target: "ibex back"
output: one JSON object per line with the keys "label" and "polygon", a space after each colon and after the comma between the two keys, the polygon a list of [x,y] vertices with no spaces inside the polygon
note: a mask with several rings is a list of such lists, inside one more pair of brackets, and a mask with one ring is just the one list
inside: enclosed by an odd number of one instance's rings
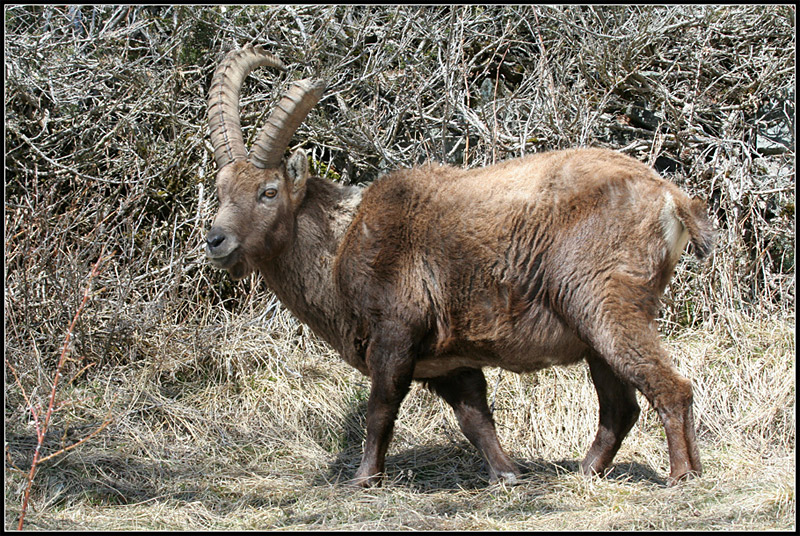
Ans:
{"label": "ibex back", "polygon": [[700,259],[712,250],[713,231],[704,207],[640,162],[609,150],[581,149],[538,154],[471,171],[435,165],[393,172],[364,189],[339,185],[309,174],[307,157],[299,150],[284,163],[283,154],[293,133],[322,95],[325,84],[317,80],[298,81],[277,106],[248,157],[238,118],[238,93],[245,76],[257,65],[283,66],[258,46],[231,52],[216,71],[209,98],[209,121],[218,168],[217,185],[220,209],[206,242],[209,261],[240,279],[256,269],[287,308],[370,379],[365,450],[353,482],[365,486],[379,482],[398,409],[413,380],[423,381],[453,408],[464,433],[486,459],[491,480],[516,480],[519,470],[499,444],[487,402],[483,368],[490,365],[522,373],[587,360],[599,400],[599,430],[580,468],[587,474],[604,473],[639,414],[634,390],[640,390],[658,412],[666,430],[673,482],[701,470],[693,420],[691,383],[676,372],[661,344],[655,323],[660,297],[689,241]]}

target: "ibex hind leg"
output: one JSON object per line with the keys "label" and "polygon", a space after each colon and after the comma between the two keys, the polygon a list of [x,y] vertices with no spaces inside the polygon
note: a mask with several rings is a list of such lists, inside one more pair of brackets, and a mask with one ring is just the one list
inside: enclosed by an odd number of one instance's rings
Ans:
{"label": "ibex hind leg", "polygon": [[[670,484],[691,475],[699,475],[702,470],[696,438],[692,407],[693,399],[691,382],[679,374],[671,364],[669,356],[663,348],[658,334],[650,318],[646,314],[633,312],[630,302],[618,308],[625,314],[600,314],[605,321],[604,326],[590,334],[589,338],[599,357],[622,382],[632,385],[644,395],[657,412],[665,428],[670,458]],[[601,445],[596,448],[594,444],[589,454],[610,454],[613,448]],[[601,376],[608,376],[596,363],[592,374],[599,372]],[[622,406],[631,409],[629,396],[627,401]],[[604,433],[602,421],[598,436]],[[590,460],[584,464],[591,468],[592,464]],[[602,399],[601,388],[597,393]]]}
{"label": "ibex hind leg", "polygon": [[483,372],[478,369],[465,368],[444,376],[427,380],[428,387],[438,394],[453,408],[462,431],[468,439],[482,454],[488,465],[491,483],[502,480],[515,484],[520,473],[516,466],[503,450],[497,438],[495,426],[486,401],[487,386]]}

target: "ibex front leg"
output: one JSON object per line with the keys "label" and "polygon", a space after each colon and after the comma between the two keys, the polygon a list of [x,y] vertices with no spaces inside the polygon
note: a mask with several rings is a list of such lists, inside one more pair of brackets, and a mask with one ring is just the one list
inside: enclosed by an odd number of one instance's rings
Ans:
{"label": "ibex front leg", "polygon": [[367,410],[366,440],[362,460],[352,484],[365,487],[379,484],[383,472],[386,452],[391,439],[394,425],[402,401],[408,392],[413,374],[413,358],[411,350],[412,344],[409,336],[392,323],[383,327],[373,338],[367,350],[367,363],[369,367],[372,385]]}

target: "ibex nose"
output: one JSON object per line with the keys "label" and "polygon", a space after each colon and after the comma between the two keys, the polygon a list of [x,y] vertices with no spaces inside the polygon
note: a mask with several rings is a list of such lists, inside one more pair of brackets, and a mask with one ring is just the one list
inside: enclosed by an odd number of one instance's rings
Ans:
{"label": "ibex nose", "polygon": [[225,240],[225,236],[222,232],[212,230],[208,235],[206,239],[209,249],[215,249]]}
{"label": "ibex nose", "polygon": [[220,228],[214,227],[209,232],[206,238],[206,250],[207,256],[214,258],[223,257],[230,253],[235,247],[235,240],[229,239],[224,231]]}

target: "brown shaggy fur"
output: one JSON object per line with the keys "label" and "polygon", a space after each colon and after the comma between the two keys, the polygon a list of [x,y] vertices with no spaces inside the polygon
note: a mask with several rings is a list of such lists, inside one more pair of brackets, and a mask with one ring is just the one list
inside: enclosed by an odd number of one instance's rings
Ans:
{"label": "brown shaggy fur", "polygon": [[654,321],[662,294],[688,241],[700,259],[710,252],[714,235],[703,205],[634,159],[605,149],[581,149],[538,154],[471,171],[436,165],[394,172],[363,190],[339,186],[309,174],[301,152],[293,156],[285,170],[258,170],[244,161],[224,167],[218,180],[221,211],[209,236],[209,259],[238,278],[257,268],[285,305],[342,354],[344,359],[372,379],[364,456],[355,478],[357,484],[378,483],[398,409],[413,379],[424,381],[452,406],[465,434],[487,460],[491,479],[515,480],[519,470],[500,447],[486,402],[486,384],[481,368],[491,365],[522,373],[587,359],[600,403],[600,423],[597,436],[581,466],[585,473],[604,473],[639,413],[633,389],[640,390],[659,413],[667,432],[672,482],[701,470],[692,414],[691,383],[676,372],[661,345]]}

